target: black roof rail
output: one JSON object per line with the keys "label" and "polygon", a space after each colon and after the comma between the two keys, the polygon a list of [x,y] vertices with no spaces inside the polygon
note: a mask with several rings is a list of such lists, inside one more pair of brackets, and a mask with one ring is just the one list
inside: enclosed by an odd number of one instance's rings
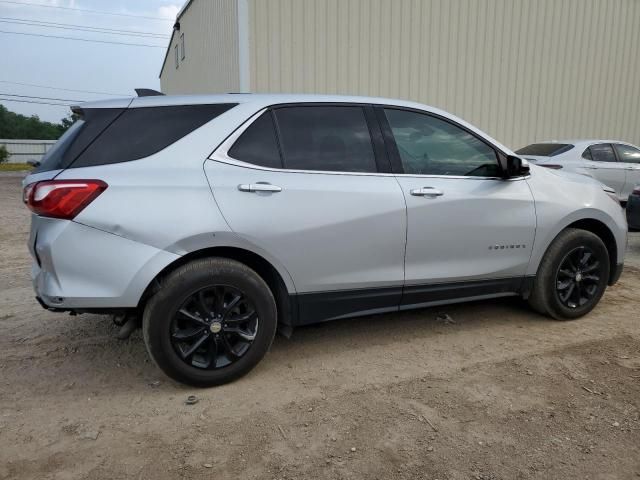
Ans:
{"label": "black roof rail", "polygon": [[163,93],[152,89],[140,88],[136,88],[135,91],[137,93],[138,97],[155,96],[161,96],[166,95]]}

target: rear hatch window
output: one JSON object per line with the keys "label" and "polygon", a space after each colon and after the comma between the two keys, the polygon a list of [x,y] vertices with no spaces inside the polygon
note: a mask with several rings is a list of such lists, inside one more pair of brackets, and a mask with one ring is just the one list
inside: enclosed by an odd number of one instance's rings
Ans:
{"label": "rear hatch window", "polygon": [[188,105],[132,108],[128,109],[87,109],[80,112],[81,117],[58,141],[42,160],[41,164],[32,173],[61,169],[94,166],[131,161],[147,157],[162,150],[213,119],[232,108],[238,104],[210,104],[208,105]]}
{"label": "rear hatch window", "polygon": [[575,147],[571,144],[549,143],[538,143],[529,145],[518,150],[515,153],[519,155],[524,155],[539,156],[552,157],[566,152]]}

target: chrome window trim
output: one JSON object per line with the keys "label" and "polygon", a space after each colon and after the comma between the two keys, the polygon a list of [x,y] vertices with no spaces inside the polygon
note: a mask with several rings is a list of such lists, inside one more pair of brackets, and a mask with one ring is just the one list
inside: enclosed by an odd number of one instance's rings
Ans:
{"label": "chrome window trim", "polygon": [[250,117],[220,144],[207,159],[230,165],[262,171],[290,173],[307,174],[343,175],[362,176],[392,177],[405,178],[432,178],[453,179],[476,180],[490,180],[511,181],[524,180],[530,176],[507,179],[493,176],[489,177],[473,176],[434,175],[402,174],[374,172],[353,172],[291,169],[266,167],[245,162],[232,157],[228,153],[237,140],[252,123],[260,116],[271,108],[271,106],[261,109]]}

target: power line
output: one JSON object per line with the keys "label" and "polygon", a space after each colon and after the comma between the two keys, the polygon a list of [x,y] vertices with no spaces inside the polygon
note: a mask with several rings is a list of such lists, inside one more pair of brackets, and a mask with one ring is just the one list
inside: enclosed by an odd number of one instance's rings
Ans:
{"label": "power line", "polygon": [[76,92],[94,94],[102,95],[123,96],[131,96],[131,94],[117,93],[97,91],[93,91],[55,87],[43,85],[29,83],[0,80],[0,83],[2,83],[40,88],[56,90],[72,92]]}
{"label": "power line", "polygon": [[85,26],[74,24],[70,24],[23,19],[7,17],[0,17],[0,22],[3,23],[41,27],[48,28],[55,28],[69,30],[77,30],[97,33],[125,35],[126,36],[137,36],[145,38],[151,38],[166,39],[170,37],[167,35],[159,34],[151,32],[142,32],[138,31],[113,29],[98,27]]}
{"label": "power line", "polygon": [[42,101],[20,100],[21,99],[0,98],[0,102],[3,101],[22,103],[37,104],[49,105],[65,107],[69,107],[71,104],[54,103]]}
{"label": "power line", "polygon": [[87,100],[70,99],[54,98],[48,97],[44,97],[25,95],[12,94],[8,93],[4,93],[0,92],[0,96],[7,96],[23,98],[34,99],[46,100],[75,102],[84,102]]}
{"label": "power line", "polygon": [[78,11],[105,15],[118,16],[141,18],[155,20],[170,21],[174,21],[171,19],[160,17],[129,14],[111,12],[78,8],[70,7],[66,7],[54,5],[49,5],[30,3],[25,2],[4,0],[0,0],[0,3],[14,4],[33,7],[50,8],[60,9],[74,11]]}
{"label": "power line", "polygon": [[21,32],[15,32],[0,30],[0,33],[20,35],[41,37],[61,39],[88,42],[108,44],[122,45],[133,46],[145,47],[158,48],[167,48],[164,46],[158,45],[140,44],[134,43],[118,42],[103,40],[98,40],[73,37],[60,36],[40,34]]}

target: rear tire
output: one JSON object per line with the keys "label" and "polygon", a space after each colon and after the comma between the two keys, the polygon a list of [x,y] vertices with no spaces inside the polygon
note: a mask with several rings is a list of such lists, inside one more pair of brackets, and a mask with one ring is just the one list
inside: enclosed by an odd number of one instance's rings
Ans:
{"label": "rear tire", "polygon": [[162,371],[176,381],[198,387],[209,387],[230,382],[248,373],[266,354],[274,338],[277,325],[277,313],[275,300],[269,287],[257,273],[238,261],[222,258],[208,258],[193,261],[178,268],[162,280],[160,288],[147,303],[143,317],[143,335],[149,355]]}
{"label": "rear tire", "polygon": [[533,309],[542,314],[548,315],[557,320],[567,320],[579,318],[590,312],[598,303],[607,287],[610,269],[610,262],[607,248],[599,237],[588,231],[577,229],[566,229],[559,234],[549,247],[540,264],[528,302]]}

